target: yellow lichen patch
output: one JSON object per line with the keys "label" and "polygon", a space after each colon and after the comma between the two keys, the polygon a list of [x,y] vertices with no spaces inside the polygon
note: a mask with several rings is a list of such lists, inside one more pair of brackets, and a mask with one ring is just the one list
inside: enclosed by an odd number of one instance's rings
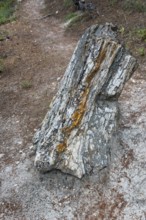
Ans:
{"label": "yellow lichen patch", "polygon": [[109,43],[110,42],[105,42],[105,44],[102,49],[101,49],[99,54],[96,60],[95,66],[94,67],[90,74],[87,76],[86,81],[88,84],[88,86],[91,82],[91,81],[94,77],[100,68],[101,65],[106,55],[107,47],[107,46]]}
{"label": "yellow lichen patch", "polygon": [[74,112],[72,116],[72,120],[78,124],[77,121],[80,121],[81,116],[82,116],[85,111],[86,104],[89,92],[89,88],[87,88],[84,92],[82,96],[81,102],[80,102],[78,107],[76,111]]}
{"label": "yellow lichen patch", "polygon": [[72,115],[71,120],[72,120],[72,124],[70,126],[63,129],[63,132],[70,133],[73,129],[79,125],[81,121],[85,111],[86,104],[88,97],[89,92],[89,88],[87,88],[84,92],[82,96],[81,100],[78,107]]}
{"label": "yellow lichen patch", "polygon": [[[103,41],[100,52],[97,58],[96,59],[94,67],[88,76],[87,75],[86,82],[86,87],[82,94],[79,95],[81,95],[79,104],[74,112],[71,117],[71,125],[62,129],[63,135],[64,133],[65,140],[68,138],[72,130],[80,125],[82,119],[86,110],[86,105],[88,98],[89,93],[92,79],[93,79],[99,70],[104,59],[105,59],[107,51],[108,46],[110,42],[107,40],[108,41]],[[65,142],[59,144],[57,147],[57,152],[61,153],[62,152],[67,149],[66,141],[63,141]],[[115,52],[116,48],[116,45],[113,45],[113,49]]]}
{"label": "yellow lichen patch", "polygon": [[67,147],[66,143],[64,142],[59,144],[58,144],[56,148],[57,152],[60,153],[64,152]]}

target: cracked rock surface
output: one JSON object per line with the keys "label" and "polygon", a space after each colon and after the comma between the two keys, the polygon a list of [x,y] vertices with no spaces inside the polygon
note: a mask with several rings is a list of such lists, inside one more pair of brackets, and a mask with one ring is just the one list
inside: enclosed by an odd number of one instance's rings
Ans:
{"label": "cracked rock surface", "polygon": [[34,139],[34,144],[37,150],[35,160],[35,165],[37,169],[44,172],[54,169],[58,169],[65,173],[71,174],[80,178],[85,174],[89,174],[90,172],[97,173],[104,168],[108,167],[112,149],[117,143],[116,138],[118,115],[118,98],[127,80],[130,78],[136,67],[136,59],[130,55],[120,43],[116,39],[116,34],[115,29],[112,24],[99,25],[93,26],[86,31],[78,43],[67,69],[61,82],[59,90],[56,96],[52,102],[49,110],[42,124],[41,129],[36,132]]}

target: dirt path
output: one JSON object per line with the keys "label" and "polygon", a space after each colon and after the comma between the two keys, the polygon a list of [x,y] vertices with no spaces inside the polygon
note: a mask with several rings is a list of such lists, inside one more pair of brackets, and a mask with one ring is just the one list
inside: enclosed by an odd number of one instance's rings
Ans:
{"label": "dirt path", "polygon": [[[121,115],[120,124],[120,129],[121,145],[117,147],[115,155],[112,159],[112,163],[109,173],[109,178],[107,179],[103,171],[100,176],[94,175],[84,177],[81,181],[75,178],[56,171],[45,174],[40,174],[33,168],[33,156],[29,154],[32,145],[31,141],[34,131],[42,120],[48,108],[50,101],[57,90],[57,86],[70,58],[77,41],[77,39],[65,36],[63,28],[59,21],[52,17],[45,19],[39,19],[44,15],[40,12],[44,7],[43,1],[39,0],[25,0],[19,10],[20,18],[14,22],[1,27],[9,32],[9,38],[0,45],[3,52],[7,58],[5,62],[6,68],[5,72],[0,77],[0,167],[0,219],[5,220],[44,220],[69,219],[126,220],[146,219],[146,182],[145,161],[146,151],[145,147],[146,137],[146,115],[145,111],[146,107],[146,79],[145,75],[146,69],[145,64],[141,65],[139,70],[127,85],[120,100]],[[26,90],[27,84],[30,88]]]}
{"label": "dirt path", "polygon": [[[56,91],[57,85],[68,63],[76,42],[74,39],[69,39],[64,36],[64,31],[58,21],[53,18],[41,20],[40,18],[44,15],[39,12],[43,7],[43,1],[37,1],[25,1],[20,9],[19,14],[20,18],[15,22],[8,24],[0,28],[6,30],[7,30],[10,37],[7,41],[1,44],[3,52],[7,58],[5,62],[6,69],[4,74],[1,75],[0,87],[1,93],[1,98],[0,102],[1,108],[0,110],[1,114],[1,135],[4,153],[8,153],[8,158],[9,156],[10,150],[16,152],[16,148],[20,149],[26,147],[26,143],[31,140],[34,132],[33,128],[36,128],[44,116],[48,108],[49,103]],[[6,160],[12,160],[12,154],[9,159]],[[30,86],[30,90],[26,88]]]}

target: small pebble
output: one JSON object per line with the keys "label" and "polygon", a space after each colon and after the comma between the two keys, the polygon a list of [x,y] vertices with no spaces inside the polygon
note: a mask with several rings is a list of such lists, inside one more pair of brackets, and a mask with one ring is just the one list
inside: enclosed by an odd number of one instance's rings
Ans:
{"label": "small pebble", "polygon": [[34,148],[34,146],[32,145],[28,148],[31,150],[35,149]]}
{"label": "small pebble", "polygon": [[0,160],[4,155],[5,154],[0,154]]}

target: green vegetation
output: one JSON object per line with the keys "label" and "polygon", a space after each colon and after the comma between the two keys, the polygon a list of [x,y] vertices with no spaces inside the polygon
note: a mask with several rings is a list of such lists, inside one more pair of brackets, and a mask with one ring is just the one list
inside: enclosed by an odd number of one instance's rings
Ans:
{"label": "green vegetation", "polygon": [[5,39],[5,35],[4,37],[3,33],[0,33],[0,41],[4,41]]}
{"label": "green vegetation", "polygon": [[4,41],[7,37],[9,35],[7,31],[0,31],[0,41]]}
{"label": "green vegetation", "polygon": [[137,35],[141,38],[142,41],[146,41],[146,28],[142,28],[144,29],[139,29],[136,31]]}
{"label": "green vegetation", "polygon": [[4,68],[3,58],[2,60],[0,57],[0,74],[3,72]]}
{"label": "green vegetation", "polygon": [[13,13],[15,8],[15,0],[0,0],[0,24],[3,24],[10,21],[14,19]]}
{"label": "green vegetation", "polygon": [[125,27],[123,26],[121,26],[119,30],[119,31],[121,34],[123,36],[125,32]]}
{"label": "green vegetation", "polygon": [[123,8],[125,10],[136,12],[141,12],[139,13],[143,12],[146,12],[146,1],[142,0],[125,0],[121,1],[115,0],[109,0],[109,4],[112,6],[116,5],[116,4]]}
{"label": "green vegetation", "polygon": [[30,89],[32,87],[32,83],[28,80],[23,80],[21,83],[21,87],[24,89]]}
{"label": "green vegetation", "polygon": [[113,6],[119,1],[117,0],[109,0],[110,5]]}
{"label": "green vegetation", "polygon": [[86,14],[80,13],[71,13],[67,15],[65,19],[66,21],[66,29],[71,28],[74,26],[80,25],[81,21],[82,23],[85,15]]}
{"label": "green vegetation", "polygon": [[127,28],[126,26],[121,26],[119,29],[119,37],[123,40],[124,38],[124,42],[126,42],[125,46],[127,50],[133,51],[132,52],[137,59],[142,60],[144,57],[145,59],[146,51],[145,47],[146,41],[146,28],[139,28],[135,29],[135,27],[131,28]]}
{"label": "green vegetation", "polygon": [[65,8],[68,8],[72,6],[73,4],[72,0],[64,0],[64,3],[63,4]]}
{"label": "green vegetation", "polygon": [[145,1],[137,0],[125,0],[123,4],[124,9],[131,11],[140,12],[145,12],[146,10],[146,3],[143,2]]}
{"label": "green vegetation", "polygon": [[65,16],[65,20],[67,21],[72,19],[78,16],[79,15],[75,12],[71,12],[73,13],[70,13]]}
{"label": "green vegetation", "polygon": [[140,56],[145,56],[145,51],[144,47],[140,48],[139,47],[138,52]]}

